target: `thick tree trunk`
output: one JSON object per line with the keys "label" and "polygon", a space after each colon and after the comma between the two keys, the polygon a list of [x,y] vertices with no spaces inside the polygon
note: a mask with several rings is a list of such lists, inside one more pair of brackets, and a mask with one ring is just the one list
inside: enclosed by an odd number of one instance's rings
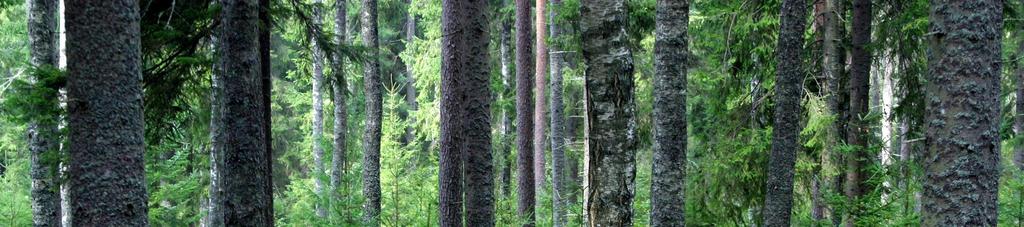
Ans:
{"label": "thick tree trunk", "polygon": [[517,192],[518,196],[517,211],[520,220],[527,226],[535,226],[535,193],[533,141],[534,114],[533,97],[532,91],[534,71],[533,65],[534,61],[531,42],[531,8],[529,0],[515,0],[515,23],[516,37],[515,46],[516,54],[515,58],[516,64],[516,105],[517,137]]}
{"label": "thick tree trunk", "polygon": [[[314,184],[314,193],[322,197],[325,188],[320,176],[324,174],[326,170],[323,158],[324,154],[324,150],[322,146],[323,134],[323,97],[322,93],[324,81],[323,71],[324,53],[318,39],[311,37],[312,55],[312,109],[312,153],[313,161],[312,176]],[[322,28],[322,0],[314,0],[314,4],[312,12],[313,18],[313,22],[317,28]],[[315,206],[315,211],[317,216],[322,218],[327,216],[326,203],[318,201]]]}
{"label": "thick tree trunk", "polygon": [[224,221],[226,226],[273,226],[272,213],[272,199],[269,195],[270,178],[268,166],[270,162],[267,151],[264,123],[263,97],[264,83],[260,67],[259,16],[259,3],[255,0],[222,0],[222,20],[220,30],[220,63],[222,68],[220,74],[223,78],[224,106],[223,105],[224,153],[222,181],[224,216]]}
{"label": "thick tree trunk", "polygon": [[[345,74],[345,58],[338,53],[334,53],[333,58],[332,70],[334,74],[332,81],[333,101],[334,126],[333,131],[334,132],[332,159],[330,178],[330,189],[333,202],[341,197],[339,190],[342,187],[341,182],[343,176],[347,170],[347,154],[346,150],[347,122],[347,94],[346,90],[347,84]],[[334,41],[340,46],[347,45],[347,11],[346,0],[336,0],[334,5],[335,9]]]}
{"label": "thick tree trunk", "polygon": [[[214,63],[211,72],[210,105],[211,112],[210,133],[210,152],[209,156],[210,164],[210,176],[209,199],[207,206],[207,215],[205,225],[212,227],[217,227],[224,226],[222,179],[222,171],[224,160],[224,131],[223,127],[224,117],[223,113],[224,99],[223,87],[224,85],[223,78],[220,73],[221,68],[218,63]],[[215,50],[220,44],[216,36],[211,36],[211,47]],[[220,51],[213,51],[216,56]]]}
{"label": "thick tree trunk", "polygon": [[[414,142],[415,138],[414,129],[413,125],[416,123],[415,112],[418,108],[417,95],[415,84],[416,80],[413,70],[413,62],[405,62],[406,72],[406,77],[404,89],[406,102],[408,106],[407,124],[405,131],[403,142],[407,144]],[[406,49],[410,48],[416,36],[416,16],[409,10],[406,20],[405,29],[405,33]],[[414,7],[412,0],[407,0],[410,9]]]}
{"label": "thick tree trunk", "polygon": [[765,206],[763,215],[765,226],[789,226],[793,200],[793,182],[794,168],[800,128],[800,114],[802,110],[800,103],[803,94],[802,83],[805,75],[801,65],[802,61],[800,54],[803,48],[803,34],[806,28],[805,20],[807,11],[806,1],[800,0],[784,0],[781,7],[779,38],[776,53],[777,70],[775,92],[775,110],[772,146],[769,161]]}
{"label": "thick tree trunk", "polygon": [[653,115],[654,125],[654,143],[651,188],[651,226],[685,226],[685,184],[687,129],[686,112],[687,41],[689,1],[685,0],[659,0],[657,4],[655,42],[655,70]]}
{"label": "thick tree trunk", "polygon": [[[849,82],[850,96],[850,125],[847,135],[849,144],[854,146],[854,151],[846,158],[846,179],[844,193],[848,200],[857,201],[864,193],[867,178],[866,165],[870,163],[872,159],[867,150],[870,134],[870,125],[862,119],[868,114],[870,69],[871,65],[871,53],[867,46],[871,41],[871,0],[853,0],[852,33],[852,57]],[[858,205],[846,210],[845,226],[852,227],[856,222],[859,211]]]}
{"label": "thick tree trunk", "polygon": [[628,16],[626,0],[586,0],[581,3],[581,23],[583,42],[583,55],[588,67],[585,72],[586,102],[587,109],[585,170],[586,174],[586,182],[584,194],[587,224],[591,226],[632,226],[632,206],[635,186],[637,141],[636,130],[633,65],[633,60],[625,28]]}
{"label": "thick tree trunk", "polygon": [[548,119],[545,117],[546,101],[545,88],[546,84],[548,53],[546,42],[547,29],[545,12],[546,4],[546,0],[535,0],[535,21],[534,25],[535,43],[535,48],[534,111],[533,121],[534,125],[533,131],[534,175],[535,191],[542,191],[546,182],[545,154],[547,141],[545,137],[546,124]]}
{"label": "thick tree trunk", "polygon": [[[57,172],[59,145],[60,138],[57,125],[59,116],[38,116],[28,125],[30,158],[31,191],[33,226],[60,226],[60,197],[58,193],[60,185]],[[31,65],[38,68],[57,67],[58,61],[57,13],[58,9],[58,1],[40,0],[30,0],[26,2],[28,9],[28,28],[30,48]],[[47,103],[56,103],[58,93],[53,93],[43,98],[48,99]],[[35,108],[44,109],[56,109],[58,105],[43,105]],[[40,83],[35,86],[44,86]],[[0,170],[0,175],[4,171]]]}
{"label": "thick tree trunk", "polygon": [[[562,67],[564,64],[564,55],[557,46],[550,48],[550,73],[551,77],[550,86],[551,90],[550,99],[550,138],[552,157],[551,171],[553,214],[553,226],[558,227],[565,226],[567,222],[565,199],[565,150],[566,142],[564,139],[564,128],[563,82],[563,76]],[[550,10],[549,16],[551,17],[550,32],[552,39],[558,38],[562,32],[559,25],[555,21],[557,17],[557,10],[561,4],[562,0],[552,0],[551,4],[554,9]]]}
{"label": "thick tree trunk", "polygon": [[1000,166],[1000,138],[998,130],[1000,121],[1000,76],[1002,68],[1001,57],[1004,1],[997,0],[969,1],[936,0],[931,2],[929,69],[925,116],[926,128],[925,132],[927,152],[923,160],[924,172],[922,207],[922,226],[996,226],[998,214],[998,193]]}
{"label": "thick tree trunk", "polygon": [[145,147],[141,76],[141,61],[138,2],[133,0],[91,1],[73,0],[67,2],[67,29],[69,138],[71,197],[75,213],[74,226],[148,226],[147,211],[147,196],[143,156]]}
{"label": "thick tree trunk", "polygon": [[363,206],[364,210],[364,224],[372,226],[378,226],[381,207],[380,170],[381,119],[382,115],[382,87],[379,67],[378,44],[377,0],[362,0],[362,7],[361,18],[362,26],[361,33],[364,45],[368,47],[369,58],[364,64],[364,90],[366,98],[366,111],[367,115],[363,140],[364,151],[363,160],[363,192],[365,199]]}
{"label": "thick tree trunk", "polygon": [[439,224],[443,227],[463,227],[463,162],[465,153],[464,148],[466,138],[463,134],[463,124],[468,123],[462,120],[466,115],[466,110],[460,107],[464,105],[466,88],[462,87],[463,77],[471,75],[472,68],[461,71],[468,59],[461,58],[468,47],[463,30],[466,23],[463,10],[462,5],[452,1],[446,0],[442,2],[442,11],[441,25],[443,34],[451,34],[442,36],[441,45],[442,49],[440,117],[440,136],[439,140],[440,148],[438,155],[439,167]]}
{"label": "thick tree trunk", "polygon": [[[830,153],[831,157],[823,157],[823,159],[837,160],[841,155],[836,151],[838,146],[845,143],[847,130],[848,116],[847,111],[849,107],[848,102],[848,92],[845,79],[843,73],[845,66],[844,56],[842,48],[842,39],[845,35],[841,21],[845,12],[843,4],[844,0],[825,0],[824,31],[822,44],[823,52],[823,60],[822,58],[823,72],[828,82],[828,103],[830,111],[835,115],[836,119],[830,129],[835,137],[835,141]],[[841,187],[841,181],[824,179],[818,179],[819,181],[823,180],[835,190]],[[837,224],[842,217],[833,212],[830,213]],[[823,203],[817,203],[814,209],[823,210],[827,209]],[[840,175],[835,178],[842,178]]]}

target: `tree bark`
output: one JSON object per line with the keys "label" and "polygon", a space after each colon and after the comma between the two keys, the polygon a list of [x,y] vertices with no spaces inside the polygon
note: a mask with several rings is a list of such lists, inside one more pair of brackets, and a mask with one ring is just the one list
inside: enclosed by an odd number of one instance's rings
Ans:
{"label": "tree bark", "polygon": [[364,224],[372,226],[378,226],[381,207],[380,170],[381,119],[382,115],[382,87],[379,66],[377,7],[377,0],[362,0],[361,20],[362,24],[361,33],[364,45],[368,47],[369,58],[364,64],[364,85],[366,100],[366,124],[363,136],[364,155],[363,160],[363,192],[365,199],[363,206],[364,210]]}
{"label": "tree bark", "polygon": [[[212,227],[217,227],[224,226],[222,181],[223,175],[222,171],[224,160],[224,131],[223,127],[224,117],[223,113],[224,99],[223,87],[224,85],[223,78],[220,73],[222,69],[218,63],[214,63],[211,68],[210,109],[211,109],[210,136],[210,152],[209,156],[210,164],[210,178],[209,197],[206,221],[206,225]],[[211,39],[211,47],[215,49],[214,54],[220,54],[215,48],[221,45],[215,34]]]}
{"label": "tree bark", "polygon": [[967,1],[936,0],[931,3],[930,31],[929,74],[926,90],[925,132],[927,152],[923,161],[924,168],[922,226],[996,226],[998,214],[998,194],[1000,166],[1000,137],[998,132],[1000,115],[1000,85],[1003,15],[1004,0]]}
{"label": "tree bark", "polygon": [[[836,118],[830,130],[836,140],[832,146],[831,151],[831,156],[839,156],[836,147],[845,143],[846,139],[847,126],[848,92],[843,74],[845,66],[843,58],[842,41],[844,34],[842,25],[840,20],[843,16],[844,8],[843,10],[842,0],[825,0],[825,8],[823,18],[823,36],[822,40],[823,56],[822,60],[823,72],[827,81],[828,97],[828,103],[830,111],[834,114]],[[826,210],[825,204],[819,202],[814,205],[814,210]],[[819,185],[818,189],[821,190],[820,181],[833,182],[819,178]],[[822,157],[824,158],[834,159],[833,157]],[[832,188],[838,188],[838,183]],[[832,214],[834,216],[838,219],[838,215]]]}
{"label": "tree bark", "polygon": [[[58,168],[59,161],[58,157],[60,136],[57,127],[59,116],[37,116],[28,124],[30,159],[31,190],[33,226],[59,226],[61,222],[59,187]],[[28,28],[30,48],[30,62],[33,67],[40,68],[57,67],[59,56],[57,30],[58,23],[57,18],[58,2],[46,0],[30,0],[25,3],[28,8]],[[60,107],[51,104],[58,100],[58,92],[53,92],[41,97],[47,99],[45,104],[35,107],[41,109],[55,109]],[[44,86],[38,81],[32,81],[38,86]],[[0,166],[0,176],[4,173]],[[37,76],[32,80],[39,80]]]}
{"label": "tree bark", "polygon": [[589,226],[632,226],[632,208],[635,186],[637,138],[636,131],[633,60],[625,27],[628,22],[626,0],[586,0],[581,3],[581,23],[583,42],[583,56],[588,66],[585,73],[586,101],[587,112],[585,165],[586,179],[584,202]]}
{"label": "tree bark", "polygon": [[264,155],[263,168],[266,179],[263,186],[263,197],[266,198],[266,205],[260,218],[264,218],[271,227],[274,223],[273,198],[273,161],[274,157],[272,149],[272,122],[271,99],[272,93],[271,63],[270,48],[271,50],[270,35],[273,24],[271,20],[270,9],[271,5],[269,0],[259,0],[259,9],[257,15],[261,26],[258,27],[258,36],[257,41],[259,46],[258,55],[259,64],[260,92],[261,100],[259,107],[262,113],[261,126],[263,137]]}
{"label": "tree bark", "polygon": [[[509,113],[509,108],[501,107],[501,123],[502,141],[500,157],[503,163],[501,177],[503,195],[507,196],[511,194],[511,176],[513,161],[510,156],[512,146],[510,138],[512,138],[512,114]],[[511,73],[512,57],[510,57],[512,51],[511,42],[512,25],[508,19],[503,19],[500,23],[500,39],[499,48],[501,67],[501,71],[503,87],[508,89],[514,86]],[[505,89],[502,93],[502,100],[506,100],[513,97],[509,97],[511,92]],[[508,6],[508,0],[503,0],[502,8]]]}
{"label": "tree bark", "polygon": [[[413,125],[415,125],[416,121],[414,114],[418,108],[417,95],[415,84],[416,80],[413,70],[413,62],[405,62],[406,72],[405,88],[404,89],[406,102],[408,106],[408,115],[406,120],[408,125],[406,127],[403,141],[407,144],[414,142],[415,138],[414,129]],[[409,10],[406,20],[405,31],[406,48],[410,48],[416,36],[416,16]],[[407,0],[410,9],[414,7],[412,0]]]}
{"label": "tree bark", "polygon": [[764,226],[789,226],[792,209],[793,197],[793,182],[794,168],[800,128],[800,114],[802,110],[800,105],[803,95],[802,81],[805,73],[801,67],[802,60],[800,54],[803,48],[803,34],[806,28],[805,20],[807,11],[806,1],[798,0],[784,0],[781,7],[779,38],[776,52],[777,72],[776,70],[775,111],[772,145],[769,161],[764,217]]}
{"label": "tree bark", "polygon": [[[341,198],[339,190],[342,187],[341,182],[343,176],[347,170],[347,154],[346,150],[347,122],[347,94],[346,90],[347,84],[345,72],[345,58],[338,53],[333,54],[333,68],[334,77],[332,81],[332,86],[334,107],[333,111],[334,117],[334,123],[333,134],[334,132],[331,172],[330,178],[332,201]],[[335,0],[334,41],[340,46],[348,45],[347,30],[347,9],[346,0]]]}
{"label": "tree bark", "polygon": [[546,96],[545,91],[547,71],[548,51],[546,43],[546,17],[545,12],[546,4],[546,0],[535,0],[535,21],[534,25],[535,43],[535,55],[534,104],[533,153],[534,151],[534,175],[535,191],[542,191],[546,182],[545,153],[547,141],[545,137],[546,124],[548,119],[545,116],[545,110],[547,107],[545,103]]}
{"label": "tree bark", "polygon": [[685,226],[685,179],[687,134],[686,107],[687,43],[689,0],[659,0],[656,14],[655,51],[655,70],[653,115],[654,125],[654,141],[651,194],[651,226]]}
{"label": "tree bark", "polygon": [[534,57],[532,53],[533,48],[530,42],[531,33],[530,0],[515,0],[515,6],[516,54],[515,58],[516,64],[516,99],[517,159],[518,183],[517,187],[518,201],[517,212],[521,221],[527,226],[535,226],[535,195],[533,140],[534,119],[532,119],[534,109],[532,92],[533,80],[533,70]]}
{"label": "tree bark", "polygon": [[71,0],[67,3],[67,31],[69,136],[71,197],[75,213],[74,226],[147,226],[147,196],[143,156],[145,147],[142,90],[140,31],[138,2],[133,0],[94,1]]}
{"label": "tree bark", "polygon": [[[324,196],[323,192],[325,188],[320,176],[326,172],[325,166],[323,158],[324,154],[324,150],[322,146],[323,132],[323,97],[322,93],[324,81],[323,71],[324,53],[318,39],[311,36],[310,40],[312,48],[312,104],[312,153],[313,161],[312,176],[314,184],[314,193],[320,197]],[[314,4],[312,12],[314,26],[318,28],[322,28],[322,0],[314,0]],[[322,201],[318,201],[315,205],[315,211],[317,216],[322,218],[327,216],[326,204]],[[316,31],[310,31],[311,33]]]}
{"label": "tree bark", "polygon": [[871,63],[871,53],[867,46],[871,41],[871,0],[853,0],[852,33],[852,57],[849,82],[850,96],[850,125],[847,139],[850,145],[854,147],[854,151],[846,157],[846,181],[844,185],[844,193],[848,200],[853,201],[854,206],[846,210],[845,226],[852,227],[856,222],[859,211],[857,200],[864,194],[867,175],[865,167],[871,162],[872,158],[867,152],[868,140],[871,134],[868,122],[863,121],[863,117],[868,114],[869,103],[869,86]]}
{"label": "tree bark", "polygon": [[[1013,129],[1015,134],[1018,138],[1018,145],[1014,146],[1014,158],[1013,160],[1014,166],[1020,170],[1024,171],[1024,145],[1022,145],[1020,136],[1024,135],[1024,62],[1018,62],[1018,67],[1016,71],[1017,77],[1017,85],[1015,107],[1015,112]],[[1018,59],[1024,58],[1024,42],[1020,42],[1017,47]],[[1022,29],[1017,32],[1018,36],[1024,37],[1024,29]]]}
{"label": "tree bark", "polygon": [[[550,139],[552,158],[551,170],[553,215],[553,226],[558,227],[565,226],[567,223],[565,183],[565,151],[566,141],[563,136],[564,128],[563,79],[564,54],[556,45],[550,49],[550,74],[551,78],[550,85],[551,89],[550,100]],[[552,0],[551,4],[554,9],[550,10],[549,16],[551,17],[550,30],[550,37],[553,39],[559,38],[562,32],[559,24],[555,22],[557,16],[557,9],[562,4],[562,0]]]}
{"label": "tree bark", "polygon": [[272,211],[272,197],[268,194],[271,183],[266,135],[267,131],[264,127],[263,92],[265,83],[261,70],[259,18],[260,4],[255,0],[222,0],[220,36],[220,53],[221,75],[223,80],[224,104],[223,108],[224,150],[222,188],[225,226],[273,226]]}

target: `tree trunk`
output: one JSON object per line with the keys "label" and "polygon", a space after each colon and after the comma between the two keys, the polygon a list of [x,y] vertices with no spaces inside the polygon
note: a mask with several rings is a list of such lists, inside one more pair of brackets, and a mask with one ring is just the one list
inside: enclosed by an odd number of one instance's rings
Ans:
{"label": "tree trunk", "polygon": [[[324,79],[323,72],[324,52],[321,48],[322,44],[315,37],[311,36],[310,40],[312,48],[312,107],[312,153],[313,161],[312,176],[314,184],[314,193],[320,197],[324,196],[324,186],[320,176],[325,173],[325,166],[323,158],[324,154],[324,150],[322,146],[323,128],[323,99],[322,94]],[[314,4],[312,12],[314,26],[318,28],[322,28],[322,0],[314,0]],[[319,200],[315,205],[315,211],[317,216],[322,218],[327,216],[326,204]],[[312,33],[317,31],[309,31]]]}
{"label": "tree trunk", "polygon": [[[416,80],[413,70],[413,62],[405,62],[406,72],[405,88],[404,89],[406,102],[408,106],[407,126],[406,127],[403,141],[407,144],[414,142],[415,138],[414,130],[413,126],[416,122],[414,114],[418,108],[417,95],[415,84]],[[416,36],[416,17],[409,9],[406,20],[405,29],[406,49],[410,48]],[[413,6],[412,0],[406,0],[410,10]]]}
{"label": "tree trunk", "polygon": [[267,151],[264,123],[263,97],[264,83],[260,67],[259,16],[260,6],[256,0],[222,0],[222,18],[219,43],[221,74],[223,80],[224,104],[223,108],[224,152],[222,182],[224,214],[224,221],[226,226],[273,226],[272,213],[272,198],[267,194],[270,184],[270,180]]}
{"label": "tree trunk", "polygon": [[546,17],[545,12],[546,4],[546,0],[535,0],[535,21],[534,26],[535,44],[535,48],[534,110],[533,146],[534,158],[534,175],[535,191],[542,191],[546,182],[545,153],[547,141],[545,137],[546,124],[548,119],[545,116],[545,110],[547,107],[545,103],[545,91],[547,71],[548,55],[546,41]]}
{"label": "tree trunk", "polygon": [[[331,167],[330,184],[331,196],[333,202],[341,198],[339,190],[342,186],[341,181],[347,169],[347,154],[346,150],[347,122],[347,103],[346,98],[347,94],[346,90],[347,84],[345,72],[345,58],[338,53],[335,53],[332,68],[334,75],[332,82],[332,86],[334,107],[333,112],[334,116],[332,164]],[[335,0],[334,41],[340,46],[348,45],[347,30],[347,11],[346,0]]]}
{"label": "tree trunk", "polygon": [[147,196],[143,156],[145,147],[141,74],[141,61],[138,2],[133,0],[91,1],[67,1],[67,31],[69,136],[71,197],[75,213],[74,226],[147,226]]}
{"label": "tree trunk", "polygon": [[[553,214],[553,226],[558,227],[565,226],[567,222],[565,199],[565,150],[566,142],[564,139],[564,122],[563,87],[563,76],[562,67],[564,64],[564,55],[557,46],[550,48],[550,72],[551,78],[550,85],[551,89],[550,100],[550,138],[552,157],[551,171]],[[559,26],[555,21],[557,17],[557,10],[562,3],[562,0],[551,0],[552,9],[549,14],[551,18],[550,28],[551,38],[554,39],[558,38],[562,32]]]}
{"label": "tree trunk", "polygon": [[369,58],[364,64],[364,85],[366,100],[366,111],[367,115],[363,140],[364,151],[363,164],[363,192],[365,199],[363,206],[364,210],[364,224],[372,226],[378,226],[381,207],[380,170],[381,119],[382,115],[382,87],[379,68],[378,43],[377,0],[362,0],[361,20],[362,24],[361,33],[364,45],[368,47]]}
{"label": "tree trunk", "polygon": [[586,100],[587,113],[585,170],[587,179],[584,194],[588,225],[593,226],[632,226],[632,206],[635,185],[636,163],[635,159],[637,147],[634,91],[633,60],[625,28],[628,16],[625,0],[586,0],[581,3],[581,23],[583,42],[583,55],[588,67],[585,72]]}
{"label": "tree trunk", "polygon": [[518,201],[517,212],[521,221],[527,226],[535,226],[535,194],[533,140],[534,119],[532,119],[534,110],[532,92],[534,68],[530,66],[534,63],[533,48],[530,42],[532,23],[530,17],[530,0],[515,0],[515,6],[516,54],[515,58],[516,64],[516,84],[517,90],[516,94],[517,148],[518,153],[517,160],[518,183],[517,187]]}
{"label": "tree trunk", "polygon": [[931,2],[929,68],[925,116],[926,128],[925,132],[927,152],[923,160],[924,172],[922,207],[922,226],[996,226],[998,214],[998,194],[1000,166],[1000,138],[998,130],[1000,121],[1000,78],[1002,67],[1001,55],[1004,1],[995,0],[973,1],[960,1],[939,0]]}
{"label": "tree trunk", "polygon": [[866,179],[868,175],[865,168],[871,162],[872,158],[868,153],[867,149],[870,136],[870,125],[862,118],[868,114],[870,69],[871,65],[871,53],[867,46],[871,41],[871,0],[853,0],[852,46],[851,71],[849,80],[850,98],[850,125],[847,135],[849,144],[854,147],[854,151],[846,158],[846,179],[844,193],[848,200],[853,201],[854,206],[846,210],[845,226],[852,227],[856,222],[856,218],[859,214],[859,209],[856,201],[864,194]]}
{"label": "tree trunk", "polygon": [[807,11],[806,1],[798,0],[783,0],[781,9],[779,37],[776,52],[776,61],[775,110],[772,145],[769,161],[765,206],[763,215],[765,226],[789,226],[793,200],[793,182],[794,168],[800,128],[800,114],[802,110],[800,105],[803,95],[802,81],[805,75],[801,66],[802,60],[800,54],[803,48],[803,34],[806,28],[805,20]]}
{"label": "tree trunk", "polygon": [[[512,148],[511,140],[508,138],[512,138],[512,117],[508,108],[501,107],[501,124],[502,139],[500,159],[503,163],[501,172],[502,191],[505,196],[511,195],[511,172],[513,160],[511,160],[510,155]],[[507,89],[513,86],[511,71],[512,57],[510,57],[512,49],[511,39],[512,25],[508,19],[503,19],[500,23],[500,39],[499,48],[501,67],[501,71],[503,87]],[[502,100],[508,100],[511,92],[507,90],[502,90]],[[508,1],[504,0],[502,7],[508,6]]]}
{"label": "tree trunk", "polygon": [[[843,71],[845,67],[842,55],[843,52],[841,43],[844,35],[841,20],[844,11],[841,0],[825,0],[825,8],[823,18],[823,37],[822,41],[823,55],[822,63],[823,67],[823,72],[828,82],[828,103],[830,111],[835,115],[836,119],[830,129],[836,140],[830,151],[830,156],[839,156],[836,149],[839,145],[844,144],[846,140],[847,125],[848,93],[843,76]],[[825,210],[825,204],[817,203],[814,209]],[[823,157],[823,159],[835,159],[832,157]],[[838,183],[831,188],[838,188]],[[838,219],[838,215],[832,214],[836,218]],[[826,182],[832,182],[834,181],[824,180]],[[819,182],[824,179],[818,179]]]}
{"label": "tree trunk", "polygon": [[[58,193],[60,185],[57,172],[60,135],[57,127],[59,116],[37,116],[29,123],[28,130],[29,136],[31,188],[33,226],[60,226],[60,197]],[[30,48],[31,65],[38,68],[57,67],[58,61],[57,13],[58,5],[56,1],[38,0],[30,0],[26,2],[28,9],[28,28]],[[58,95],[55,91],[44,96],[47,104],[56,103]],[[46,110],[60,108],[56,105],[41,105],[34,108]],[[38,84],[34,86],[45,86],[39,83],[38,77],[34,76],[32,80]],[[0,176],[3,171],[0,167]]]}
{"label": "tree trunk", "polygon": [[264,159],[263,163],[266,179],[263,186],[263,197],[266,198],[266,205],[260,218],[264,218],[269,225],[273,225],[274,221],[273,200],[273,161],[274,157],[272,149],[272,122],[271,99],[272,93],[271,63],[270,48],[271,50],[270,36],[272,25],[270,11],[270,0],[259,0],[259,8],[257,16],[259,20],[258,35],[257,41],[259,46],[258,55],[259,64],[260,92],[261,100],[259,107],[262,111],[261,127],[263,135],[264,155]]}
{"label": "tree trunk", "polygon": [[[1017,85],[1015,107],[1014,125],[1013,126],[1014,132],[1018,140],[1018,145],[1015,146],[1013,163],[1017,169],[1024,171],[1024,145],[1021,145],[1020,141],[1024,138],[1020,138],[1020,136],[1024,135],[1024,62],[1019,62],[1016,72],[1017,76]],[[1018,59],[1024,58],[1024,42],[1020,42],[1018,48]],[[1018,31],[1018,36],[1024,36],[1024,29]]]}
{"label": "tree trunk", "polygon": [[[210,164],[210,178],[209,197],[206,221],[206,225],[212,227],[217,227],[224,226],[222,179],[222,171],[224,160],[224,136],[223,123],[225,119],[223,114],[224,98],[223,87],[224,85],[223,78],[220,73],[222,69],[218,63],[212,64],[211,76],[210,101],[211,105],[210,140],[210,152],[209,156]],[[215,48],[221,45],[215,35],[211,37],[211,46],[215,55],[220,53]]]}
{"label": "tree trunk", "polygon": [[651,226],[685,226],[685,184],[687,129],[686,112],[687,40],[689,1],[659,0],[656,13],[655,52],[655,70],[653,115],[654,127],[654,142],[651,193]]}

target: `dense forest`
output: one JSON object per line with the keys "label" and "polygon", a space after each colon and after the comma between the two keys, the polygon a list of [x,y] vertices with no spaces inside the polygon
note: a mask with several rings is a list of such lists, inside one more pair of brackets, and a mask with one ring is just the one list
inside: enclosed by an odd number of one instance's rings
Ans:
{"label": "dense forest", "polygon": [[1024,0],[0,0],[0,226],[811,226],[1022,226],[1024,215]]}

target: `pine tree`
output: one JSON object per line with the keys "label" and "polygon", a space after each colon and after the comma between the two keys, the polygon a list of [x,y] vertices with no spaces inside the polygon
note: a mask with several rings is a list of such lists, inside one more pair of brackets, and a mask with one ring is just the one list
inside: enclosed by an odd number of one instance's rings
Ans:
{"label": "pine tree", "polygon": [[364,64],[364,86],[366,98],[366,124],[363,136],[363,192],[365,199],[363,207],[364,211],[364,224],[372,226],[378,226],[381,207],[380,166],[381,125],[382,109],[382,86],[379,65],[377,9],[377,0],[362,0],[361,24],[362,23],[361,33],[364,45],[369,48],[368,54],[369,58]]}
{"label": "pine tree", "polygon": [[685,226],[685,192],[686,148],[687,139],[686,128],[686,111],[687,41],[689,0],[658,0],[656,12],[655,70],[653,115],[654,127],[654,143],[651,194],[651,226]]}
{"label": "pine tree", "polygon": [[[332,87],[334,107],[333,109],[334,121],[333,134],[334,132],[332,159],[330,179],[332,200],[340,199],[339,191],[342,186],[341,181],[344,174],[347,170],[346,135],[347,137],[347,85],[345,71],[345,59],[337,53],[333,55],[332,73],[334,73],[331,85]],[[335,11],[334,26],[334,42],[340,46],[348,43],[347,30],[347,11],[346,0],[336,0],[334,5]]]}
{"label": "pine tree", "polygon": [[[320,177],[321,174],[325,173],[325,166],[323,158],[324,154],[324,150],[321,142],[323,138],[323,95],[322,95],[324,80],[323,69],[324,55],[323,46],[318,39],[313,36],[310,41],[312,48],[312,86],[311,90],[312,94],[312,142],[313,173],[314,193],[322,197],[325,186]],[[312,15],[313,25],[318,29],[322,28],[322,0],[314,0]],[[327,216],[326,204],[322,203],[317,203],[315,208],[317,216],[322,218]],[[311,34],[319,31],[310,31]]]}
{"label": "pine tree", "polygon": [[[869,99],[868,95],[871,64],[871,53],[867,46],[871,40],[871,0],[853,0],[853,14],[851,31],[852,39],[852,57],[849,82],[850,96],[850,126],[847,133],[847,142],[856,149],[846,159],[846,179],[844,193],[849,201],[857,201],[864,193],[867,174],[866,165],[871,162],[871,156],[867,153],[869,130],[870,125],[862,119],[868,114],[868,108]],[[856,208],[847,209],[845,225],[851,227],[856,223]]]}
{"label": "pine tree", "polygon": [[[57,178],[57,155],[60,141],[57,124],[57,116],[38,116],[33,118],[28,126],[31,169],[30,173],[32,181],[31,188],[33,226],[60,226],[60,197],[58,193],[60,184]],[[28,26],[30,49],[30,64],[38,70],[35,75],[44,75],[47,68],[56,67],[58,63],[57,30],[57,2],[48,0],[30,0],[25,2],[28,8]],[[38,109],[56,109],[57,92],[52,88],[44,87],[47,79],[36,77],[34,81],[36,89],[46,93],[38,104]]]}
{"label": "pine tree", "polygon": [[517,213],[524,226],[534,226],[535,222],[535,198],[533,140],[533,131],[534,123],[532,118],[534,109],[532,92],[533,80],[533,48],[531,42],[532,23],[530,17],[530,0],[515,0],[515,46],[516,86],[517,90],[516,95],[517,161],[517,192],[518,196],[517,205]]}

